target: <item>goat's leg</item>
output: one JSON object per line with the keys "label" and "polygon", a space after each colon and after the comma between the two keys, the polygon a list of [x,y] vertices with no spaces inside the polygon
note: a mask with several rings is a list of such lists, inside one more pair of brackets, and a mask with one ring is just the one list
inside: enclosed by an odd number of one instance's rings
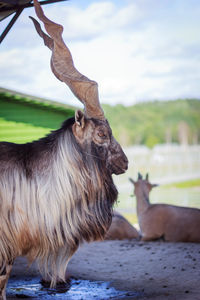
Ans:
{"label": "goat's leg", "polygon": [[6,287],[9,277],[10,273],[12,268],[13,262],[11,262],[7,264],[6,265],[2,270],[0,276],[0,300],[6,300]]}

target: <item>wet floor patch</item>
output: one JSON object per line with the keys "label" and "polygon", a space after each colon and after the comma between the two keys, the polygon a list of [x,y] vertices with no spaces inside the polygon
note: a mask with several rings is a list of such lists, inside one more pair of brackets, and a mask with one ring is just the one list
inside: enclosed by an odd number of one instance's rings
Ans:
{"label": "wet floor patch", "polygon": [[27,298],[34,299],[55,299],[78,300],[104,300],[111,299],[115,300],[120,299],[133,299],[138,296],[138,293],[130,291],[119,291],[112,287],[110,285],[108,282],[102,282],[100,281],[96,282],[85,280],[71,279],[70,284],[64,285],[58,287],[53,289],[48,287],[41,284],[39,278],[33,278],[29,279],[27,278],[26,280],[10,279],[7,288],[7,299],[23,299]]}

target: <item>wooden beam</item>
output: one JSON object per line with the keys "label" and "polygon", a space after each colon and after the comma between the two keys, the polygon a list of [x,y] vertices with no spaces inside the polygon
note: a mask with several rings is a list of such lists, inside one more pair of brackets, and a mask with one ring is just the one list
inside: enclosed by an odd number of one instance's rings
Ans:
{"label": "wooden beam", "polygon": [[13,5],[17,5],[18,1],[16,0],[0,0],[0,3],[3,3]]}
{"label": "wooden beam", "polygon": [[18,17],[19,17],[23,10],[23,8],[19,8],[21,9],[17,10],[15,14],[7,26],[3,32],[0,37],[0,43],[1,43],[7,34],[10,30],[13,25],[16,21]]}
{"label": "wooden beam", "polygon": [[[15,10],[16,12],[14,16],[9,23],[3,32],[0,36],[0,45],[3,40],[14,24],[22,12],[24,8],[31,7],[35,6],[34,5],[33,3],[26,3],[28,4],[20,5],[13,5],[9,7],[6,7],[0,8],[0,13],[3,12],[8,12],[7,16],[8,16],[14,12]],[[40,1],[39,3],[42,5],[56,3],[56,2],[69,1],[67,0],[48,0],[44,1]],[[16,3],[16,0],[4,0],[1,2],[12,2]],[[1,20],[1,21],[6,18],[6,16]]]}
{"label": "wooden beam", "polygon": [[[4,7],[0,9],[0,13],[3,12],[9,11],[12,10],[17,10],[21,8],[25,8],[32,7],[35,5],[32,3],[26,3],[28,4],[20,5],[14,5],[11,7]],[[56,3],[56,2],[69,1],[67,0],[48,0],[44,1],[40,1],[39,3],[42,5]]]}

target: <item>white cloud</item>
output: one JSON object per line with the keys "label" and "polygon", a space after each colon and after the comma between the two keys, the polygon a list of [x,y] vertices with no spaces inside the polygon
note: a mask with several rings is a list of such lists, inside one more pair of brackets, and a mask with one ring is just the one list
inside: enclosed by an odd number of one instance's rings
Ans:
{"label": "white cloud", "polygon": [[[167,1],[159,2],[155,0],[137,0],[120,2],[116,1],[93,1],[90,5],[78,6],[78,0],[76,4],[71,2],[42,7],[49,18],[64,25],[64,39],[72,52],[75,64],[79,71],[99,83],[99,89],[101,101],[113,104],[117,103],[132,104],[137,101],[155,99],[173,99],[179,97],[200,97],[199,83],[200,55],[200,37],[198,33],[200,22],[198,15],[200,5],[192,0],[193,11],[187,0],[174,0],[173,5]],[[65,85],[57,80],[51,72],[49,67],[50,51],[44,46],[42,41],[35,31],[28,15],[34,15],[33,10],[29,10],[21,16],[18,22],[6,38],[0,49],[0,70],[2,75],[0,85],[27,93],[78,105],[80,104]]]}

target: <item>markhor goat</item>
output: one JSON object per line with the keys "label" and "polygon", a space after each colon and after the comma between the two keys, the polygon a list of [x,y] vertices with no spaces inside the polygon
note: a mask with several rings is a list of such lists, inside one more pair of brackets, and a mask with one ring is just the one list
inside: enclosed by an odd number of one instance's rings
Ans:
{"label": "markhor goat", "polygon": [[111,130],[99,103],[97,86],[96,82],[90,80],[75,69],[70,52],[62,40],[62,26],[54,23],[46,18],[37,0],[34,3],[37,16],[44,24],[48,35],[42,31],[38,22],[32,18],[38,33],[43,39],[45,44],[52,50],[51,67],[53,72],[59,80],[64,81],[84,104],[85,114],[80,111],[76,112],[75,117],[64,122],[61,128],[53,132],[46,137],[34,142],[25,144],[16,144],[4,142],[0,142],[0,282],[0,299],[6,299],[5,292],[6,284],[15,258],[20,255],[26,255],[30,261],[37,260],[40,268],[46,278],[50,276],[52,286],[59,280],[65,280],[65,271],[69,260],[81,242],[103,239],[111,223],[112,217],[112,207],[117,197],[117,191],[112,179],[112,174],[121,174],[127,169],[128,161],[120,146],[113,137]]}

